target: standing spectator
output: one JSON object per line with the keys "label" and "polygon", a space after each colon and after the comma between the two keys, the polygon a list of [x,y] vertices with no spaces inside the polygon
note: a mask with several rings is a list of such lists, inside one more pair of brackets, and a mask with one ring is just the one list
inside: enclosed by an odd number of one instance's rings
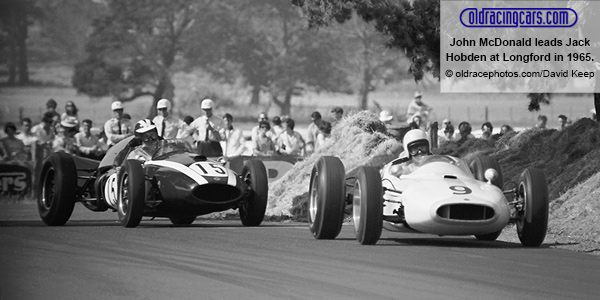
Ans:
{"label": "standing spectator", "polygon": [[128,119],[123,118],[123,105],[121,101],[116,101],[111,104],[111,108],[113,112],[114,117],[106,122],[104,126],[104,131],[106,135],[107,139],[107,144],[109,148],[124,139],[133,134],[133,126],[132,122]]}
{"label": "standing spectator", "polygon": [[50,116],[51,114],[52,124],[52,129],[55,130],[56,126],[60,123],[61,119],[61,115],[56,111],[57,106],[57,102],[53,99],[49,99],[46,103],[46,111],[42,117],[48,112]]}
{"label": "standing spectator", "polygon": [[15,124],[11,122],[7,122],[4,128],[4,132],[8,135],[0,140],[0,151],[5,161],[12,160],[27,160],[27,154],[25,151],[25,146],[22,140],[15,137],[17,128]]}
{"label": "standing spectator", "polygon": [[340,106],[336,106],[331,109],[332,122],[332,126],[334,126],[340,122],[342,120],[344,111],[343,110]]}
{"label": "standing spectator", "polygon": [[272,156],[275,152],[275,143],[267,133],[272,129],[268,121],[259,121],[259,134],[257,138],[253,143],[253,155],[258,156]]}
{"label": "standing spectator", "polygon": [[558,116],[558,122],[559,126],[558,130],[564,130],[566,127],[568,123],[568,118],[564,115],[562,114]]}
{"label": "standing spectator", "polygon": [[193,116],[187,115],[183,120],[185,124],[185,127],[184,132],[182,132],[181,136],[177,137],[183,139],[190,143],[192,145],[194,145],[194,143],[197,139],[197,133],[193,131],[191,135],[189,132],[190,125],[194,120]]}
{"label": "standing spectator", "polygon": [[245,150],[245,140],[243,134],[241,130],[233,127],[233,119],[232,114],[226,113],[223,118],[223,123],[224,127],[219,132],[225,144],[225,150],[223,155],[227,157],[241,156]]}
{"label": "standing spectator", "polygon": [[419,91],[415,91],[414,98],[409,104],[406,115],[407,120],[412,121],[414,116],[420,116],[423,123],[427,122],[430,112],[432,108],[422,102],[422,93]]}
{"label": "standing spectator", "polygon": [[282,121],[282,125],[284,132],[278,137],[277,144],[277,150],[280,154],[287,155],[297,156],[302,155],[302,151],[305,146],[305,142],[300,133],[294,131],[295,123],[293,119],[289,118],[284,118]]}
{"label": "standing spectator", "polygon": [[223,152],[222,148],[219,142],[222,139],[218,131],[222,128],[222,120],[219,118],[213,115],[214,102],[210,99],[204,99],[201,103],[201,108],[203,112],[203,115],[195,119],[188,128],[188,134],[196,133],[197,137],[196,144],[198,148],[199,154],[212,157],[222,156]]}
{"label": "standing spectator", "polygon": [[102,158],[103,154],[103,146],[99,139],[99,137],[91,133],[92,123],[91,119],[86,119],[82,121],[82,131],[75,134],[75,144],[78,148],[78,152],[80,156],[98,160]]}
{"label": "standing spectator", "polygon": [[42,122],[32,128],[32,133],[36,136],[38,144],[51,144],[55,137],[55,133],[53,123],[54,123],[53,114],[50,112],[46,112],[42,118]]}
{"label": "standing spectator", "polygon": [[74,136],[77,131],[76,127],[77,123],[66,121],[62,121],[57,129],[57,134],[53,142],[52,148],[54,152],[62,151],[67,153],[76,154],[78,149]]}
{"label": "standing spectator", "polygon": [[152,121],[155,125],[159,136],[165,139],[185,138],[187,136],[186,131],[187,126],[184,121],[171,114],[171,104],[169,100],[165,99],[162,99],[157,102],[157,110],[158,114]]}
{"label": "standing spectator", "polygon": [[438,136],[438,147],[440,147],[444,144],[453,140],[454,131],[455,131],[453,124],[449,123],[442,127],[444,128],[441,135],[440,133]]}
{"label": "standing spectator", "polygon": [[380,121],[384,123],[388,128],[391,127],[393,118],[393,115],[387,110],[382,110],[379,115],[379,117]]}
{"label": "standing spectator", "polygon": [[308,130],[306,142],[306,146],[305,151],[307,155],[311,154],[315,150],[316,146],[315,147],[317,136],[320,131],[319,126],[322,121],[322,117],[320,113],[318,111],[314,111],[311,115],[311,122],[308,127]]}
{"label": "standing spectator", "polygon": [[317,136],[316,144],[315,149],[316,149],[322,148],[326,141],[330,139],[332,126],[330,122],[326,121],[323,120],[319,125],[319,133]]}
{"label": "standing spectator", "polygon": [[459,124],[458,128],[458,132],[459,133],[455,134],[454,140],[459,143],[461,144],[470,139],[476,138],[471,134],[472,128],[469,122],[464,121]]}
{"label": "standing spectator", "polygon": [[68,121],[69,123],[73,123],[77,124],[75,129],[79,130],[80,125],[78,113],[78,109],[74,103],[73,101],[67,101],[65,107],[65,111],[61,116],[61,121]]}
{"label": "standing spectator", "polygon": [[539,115],[537,119],[537,122],[535,126],[533,127],[540,129],[546,129],[547,119],[548,118],[544,115]]}
{"label": "standing spectator", "polygon": [[274,140],[278,139],[277,138],[283,131],[281,119],[279,116],[275,116],[272,121],[273,122],[273,126],[270,130],[269,132],[273,132],[274,134],[272,138]]}
{"label": "standing spectator", "polygon": [[489,122],[484,122],[481,127],[482,133],[482,134],[481,138],[485,140],[492,140],[492,136],[493,128],[492,124]]}
{"label": "standing spectator", "polygon": [[37,141],[37,137],[32,131],[32,121],[28,118],[23,118],[21,126],[21,132],[15,136],[19,139],[24,142],[25,148],[25,152],[29,154],[27,154],[27,160],[31,160],[34,155],[35,145]]}

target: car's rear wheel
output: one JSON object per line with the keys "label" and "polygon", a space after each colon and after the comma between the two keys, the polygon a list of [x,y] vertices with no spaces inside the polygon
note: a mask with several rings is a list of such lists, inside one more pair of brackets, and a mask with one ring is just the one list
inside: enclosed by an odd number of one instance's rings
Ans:
{"label": "car's rear wheel", "polygon": [[76,200],[77,178],[77,170],[73,159],[70,155],[63,152],[57,152],[50,155],[44,163],[41,174],[37,201],[39,214],[44,223],[50,226],[62,226],[67,222],[72,214]]}
{"label": "car's rear wheel", "polygon": [[268,179],[265,166],[262,161],[256,160],[250,160],[246,161],[242,170],[242,177],[247,187],[250,188],[249,194],[246,200],[239,209],[240,217],[241,221],[244,226],[259,226],[263,221],[268,201]]}
{"label": "car's rear wheel", "polygon": [[345,201],[345,170],[343,164],[339,158],[330,156],[324,156],[319,159],[313,168],[311,174],[309,196],[308,218],[309,228],[314,237],[318,239],[335,239],[341,230],[344,215]]}
{"label": "car's rear wheel", "polygon": [[170,220],[172,224],[177,225],[189,225],[193,223],[196,219],[196,216],[172,216],[168,218]]}
{"label": "car's rear wheel", "polygon": [[364,245],[371,245],[377,243],[381,235],[383,223],[383,192],[380,173],[377,168],[371,167],[361,167],[358,172],[354,188],[353,201],[353,218],[356,236],[357,240]]}
{"label": "car's rear wheel", "polygon": [[542,170],[532,168],[528,168],[521,174],[517,194],[518,200],[522,202],[522,209],[518,210],[517,230],[518,236],[523,246],[530,247],[536,247],[540,245],[545,238],[548,222],[548,213],[549,209],[547,181]]}
{"label": "car's rear wheel", "polygon": [[140,161],[132,159],[126,161],[120,171],[118,185],[120,188],[118,195],[118,213],[121,224],[125,227],[137,227],[141,221],[145,205],[146,185],[143,169]]}
{"label": "car's rear wheel", "polygon": [[484,173],[488,169],[494,169],[497,171],[498,175],[496,179],[491,182],[502,190],[504,184],[502,172],[500,166],[497,161],[493,158],[488,156],[476,156],[474,160],[470,164],[470,168],[473,174],[476,179],[482,181],[486,181]]}

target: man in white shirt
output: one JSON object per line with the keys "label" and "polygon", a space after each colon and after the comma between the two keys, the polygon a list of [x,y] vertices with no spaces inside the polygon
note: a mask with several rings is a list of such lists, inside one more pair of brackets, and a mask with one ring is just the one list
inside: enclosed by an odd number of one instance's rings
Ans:
{"label": "man in white shirt", "polygon": [[196,133],[197,135],[196,145],[198,149],[199,154],[212,157],[221,156],[223,152],[219,142],[222,138],[218,131],[222,128],[222,120],[219,118],[213,115],[214,102],[210,99],[204,99],[201,104],[201,108],[204,114],[196,119],[188,126],[187,133],[190,134]]}
{"label": "man in white shirt", "polygon": [[305,142],[303,138],[300,133],[294,131],[295,123],[293,119],[289,118],[283,118],[282,123],[284,130],[278,138],[277,141],[277,152],[283,155],[301,156],[305,146]]}
{"label": "man in white shirt", "polygon": [[414,99],[410,102],[408,107],[406,116],[407,118],[407,122],[411,122],[415,116],[420,116],[422,122],[427,123],[428,118],[432,108],[426,104],[422,102],[422,94],[420,91],[416,91],[414,95]]}
{"label": "man in white shirt", "polygon": [[133,125],[130,119],[123,118],[123,105],[121,101],[116,101],[111,104],[111,108],[113,112],[113,118],[108,120],[104,125],[104,129],[107,139],[107,145],[110,147],[124,139],[129,136],[133,134]]}
{"label": "man in white shirt", "polygon": [[158,135],[164,139],[185,138],[187,125],[180,119],[170,113],[171,111],[171,104],[169,100],[165,99],[162,99],[157,102],[157,110],[158,114],[152,121],[155,125],[157,129]]}
{"label": "man in white shirt", "polygon": [[79,154],[80,156],[95,159],[101,159],[103,156],[103,149],[102,144],[99,140],[98,136],[91,133],[92,123],[91,119],[86,119],[82,121],[82,131],[76,134],[75,135],[75,144],[78,148]]}
{"label": "man in white shirt", "polygon": [[306,142],[306,146],[305,151],[307,155],[312,153],[316,147],[316,145],[317,137],[320,132],[319,126],[322,121],[322,117],[320,113],[318,111],[314,111],[311,115],[311,122],[308,127],[307,137]]}
{"label": "man in white shirt", "polygon": [[224,127],[219,132],[224,142],[224,156],[229,157],[237,156],[241,156],[245,150],[245,140],[242,132],[239,128],[234,128],[232,124],[233,118],[231,114],[227,113],[223,116],[223,121]]}

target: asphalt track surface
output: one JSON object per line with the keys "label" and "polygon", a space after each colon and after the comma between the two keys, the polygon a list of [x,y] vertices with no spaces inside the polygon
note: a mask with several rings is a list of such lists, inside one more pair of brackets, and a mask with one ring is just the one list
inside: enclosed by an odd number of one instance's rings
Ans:
{"label": "asphalt track surface", "polygon": [[539,248],[524,248],[519,244],[500,242],[482,242],[470,237],[449,237],[385,232],[376,246],[361,246],[355,241],[352,225],[344,226],[337,240],[315,240],[304,223],[267,223],[255,228],[243,227],[237,219],[224,221],[200,219],[189,227],[174,227],[167,219],[143,220],[139,228],[123,228],[116,221],[116,212],[92,213],[78,204],[70,221],[63,227],[47,227],[40,221],[34,203],[0,205],[0,299],[343,299],[600,299],[600,261],[597,256],[549,248],[543,245]]}

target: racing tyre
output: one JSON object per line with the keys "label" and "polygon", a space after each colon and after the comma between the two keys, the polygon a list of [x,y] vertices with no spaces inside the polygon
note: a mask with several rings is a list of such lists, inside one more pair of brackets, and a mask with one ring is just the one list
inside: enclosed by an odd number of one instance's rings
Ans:
{"label": "racing tyre", "polygon": [[246,161],[242,170],[242,177],[246,185],[250,189],[248,198],[246,202],[242,204],[239,210],[241,222],[245,226],[259,226],[264,218],[268,200],[268,179],[265,166],[262,161],[256,160],[250,160]]}
{"label": "racing tyre", "polygon": [[172,224],[177,225],[189,225],[193,223],[195,221],[196,217],[197,216],[172,216],[168,218],[170,220]]}
{"label": "racing tyre", "polygon": [[353,218],[356,236],[359,243],[365,245],[373,245],[378,241],[381,235],[383,223],[383,192],[380,174],[377,168],[371,167],[361,167],[358,172],[354,188],[353,203]]}
{"label": "racing tyre", "polygon": [[137,227],[141,221],[145,205],[146,185],[144,172],[140,161],[133,159],[131,159],[126,161],[120,171],[118,185],[120,188],[118,195],[118,213],[121,224],[125,227]]}
{"label": "racing tyre", "polygon": [[533,168],[527,168],[520,176],[517,198],[523,202],[523,208],[519,213],[519,218],[517,222],[517,230],[518,236],[523,246],[530,247],[538,247],[543,241],[547,232],[549,204],[548,199],[548,189],[546,180],[543,171]]}
{"label": "racing tyre", "polygon": [[502,190],[504,184],[502,172],[500,167],[496,160],[488,156],[476,156],[474,160],[470,164],[470,168],[473,174],[476,179],[482,181],[486,181],[484,174],[486,170],[491,168],[496,170],[499,173],[496,179],[491,182]]}
{"label": "racing tyre", "polygon": [[495,241],[500,235],[502,231],[503,230],[498,230],[500,231],[489,233],[490,234],[475,235],[476,239],[486,241]]}
{"label": "racing tyre", "polygon": [[62,226],[67,222],[72,214],[76,200],[77,178],[77,170],[73,159],[70,154],[62,152],[55,152],[50,155],[44,163],[40,175],[38,195],[37,201],[39,214],[44,223],[50,226]]}
{"label": "racing tyre", "polygon": [[339,158],[330,156],[325,156],[320,158],[314,166],[311,173],[309,196],[308,218],[309,228],[311,232],[316,239],[335,239],[341,231],[343,221],[345,204],[345,170],[343,164]]}

